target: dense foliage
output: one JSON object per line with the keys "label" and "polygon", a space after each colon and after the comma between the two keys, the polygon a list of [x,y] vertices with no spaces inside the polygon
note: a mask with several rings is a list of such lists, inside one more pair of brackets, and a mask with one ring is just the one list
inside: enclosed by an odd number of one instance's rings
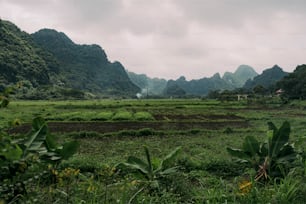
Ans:
{"label": "dense foliage", "polygon": [[13,24],[7,21],[0,20],[0,48],[1,46],[0,55],[0,89],[1,89],[11,83],[16,83],[21,80],[26,79],[30,82],[32,86],[36,87],[42,85],[50,84],[50,73],[55,71],[56,63],[55,59],[51,57],[48,53],[44,51],[37,46],[35,46],[29,35],[22,31]]}
{"label": "dense foliage", "polygon": [[306,74],[306,65],[301,65],[297,66],[293,73],[291,73],[287,76],[286,76],[276,85],[284,91],[283,97],[291,99],[305,99],[306,97],[306,80],[305,82]]}

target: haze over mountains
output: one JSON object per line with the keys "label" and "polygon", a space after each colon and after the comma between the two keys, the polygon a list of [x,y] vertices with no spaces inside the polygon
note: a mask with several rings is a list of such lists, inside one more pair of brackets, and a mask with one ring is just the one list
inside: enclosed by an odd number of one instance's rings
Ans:
{"label": "haze over mountains", "polygon": [[214,90],[232,90],[236,88],[242,88],[246,81],[253,78],[258,75],[255,70],[251,67],[247,65],[240,65],[234,73],[230,72],[225,72],[222,78],[218,72],[213,77],[206,77],[196,80],[187,81],[185,77],[183,76],[176,80],[169,80],[168,82],[164,79],[155,78],[151,78],[143,74],[136,74],[132,72],[128,72],[129,76],[133,82],[142,89],[144,94],[157,95],[165,94],[168,95],[173,95],[176,91],[173,89],[181,89],[185,94],[192,95],[206,95],[209,91]]}
{"label": "haze over mountains", "polygon": [[209,78],[206,77],[196,80],[187,81],[183,76],[176,80],[169,80],[167,86],[165,90],[165,95],[172,95],[174,90],[172,89],[176,89],[179,87],[188,95],[198,95],[203,96],[207,95],[210,91],[215,90],[231,90],[242,87],[247,80],[252,78],[258,75],[252,67],[245,65],[240,65],[234,73],[226,72],[222,78],[218,72],[216,74]]}
{"label": "haze over mountains", "polygon": [[70,95],[72,97],[82,98],[86,93],[94,97],[110,97],[114,96],[135,97],[137,92],[146,95],[151,95],[180,96],[184,95],[205,96],[211,91],[216,90],[232,90],[243,87],[247,89],[251,89],[258,85],[269,87],[288,74],[276,65],[272,68],[265,71],[260,75],[251,67],[247,65],[240,65],[235,72],[225,72],[223,76],[217,73],[211,77],[205,77],[188,81],[183,76],[176,80],[168,80],[156,78],[151,78],[143,74],[138,74],[126,71],[123,65],[119,62],[110,62],[104,50],[98,45],[80,45],[76,44],[67,36],[63,33],[50,29],[43,29],[30,35],[22,31],[11,22],[0,20],[0,44],[1,48],[0,55],[0,90],[9,84],[13,84],[21,81],[23,85],[21,98],[36,99],[46,97],[55,98]]}

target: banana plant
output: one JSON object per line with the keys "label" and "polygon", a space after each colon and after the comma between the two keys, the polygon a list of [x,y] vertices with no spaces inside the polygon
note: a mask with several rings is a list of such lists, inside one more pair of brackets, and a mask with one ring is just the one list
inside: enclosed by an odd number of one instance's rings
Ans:
{"label": "banana plant", "polygon": [[22,150],[22,155],[21,159],[27,159],[25,158],[36,154],[41,160],[48,162],[54,162],[67,159],[73,155],[77,151],[79,144],[75,141],[67,142],[62,145],[57,145],[53,136],[49,132],[49,130],[45,121],[43,118],[38,117],[33,120],[32,125],[32,130],[26,135],[25,139],[17,141]]}
{"label": "banana plant", "polygon": [[150,182],[153,183],[158,189],[159,185],[158,180],[165,176],[172,174],[176,172],[177,172],[178,168],[177,166],[171,167],[171,163],[180,151],[181,147],[178,147],[162,159],[157,165],[153,165],[153,161],[151,158],[151,156],[147,147],[144,147],[146,160],[145,161],[139,158],[132,156],[128,157],[127,162],[124,162],[117,165],[117,168],[123,170],[125,166],[129,169],[134,170],[142,175],[145,180]]}
{"label": "banana plant", "polygon": [[[44,119],[40,118],[34,118],[32,125],[32,129],[24,138],[14,141],[6,134],[0,131],[0,190],[0,196],[11,190],[3,187],[2,184],[13,186],[12,188],[19,186],[23,186],[20,192],[25,193],[26,191],[25,186],[20,184],[24,183],[23,177],[28,179],[27,171],[30,166],[35,166],[45,168],[48,166],[44,163],[52,163],[56,165],[61,161],[70,157],[78,150],[78,143],[74,141],[66,143],[62,145],[57,145],[53,137],[49,132],[47,125]],[[14,196],[6,199],[8,200],[14,198],[15,194]]]}
{"label": "banana plant", "polygon": [[291,129],[289,122],[285,121],[279,129],[271,122],[268,123],[269,129],[267,132],[267,141],[259,143],[254,136],[247,136],[245,139],[241,149],[237,149],[228,147],[227,150],[231,155],[238,158],[238,161],[242,162],[247,163],[257,171],[257,175],[255,176],[255,180],[265,179],[283,176],[285,175],[287,170],[290,168],[290,164],[295,160],[296,156],[296,152],[294,148],[294,145],[289,143],[289,137]]}
{"label": "banana plant", "polygon": [[144,185],[130,198],[128,203],[132,203],[132,202],[136,197],[137,195],[147,188],[151,190],[155,190],[160,188],[160,181],[167,176],[175,173],[179,170],[177,166],[172,166],[171,168],[171,163],[178,154],[181,148],[182,147],[178,147],[166,156],[156,165],[152,164],[154,163],[149,152],[148,148],[146,146],[144,147],[146,160],[143,160],[139,158],[132,156],[128,157],[127,162],[120,163],[115,167],[123,171],[128,169],[133,170],[140,174],[145,179],[140,182]]}

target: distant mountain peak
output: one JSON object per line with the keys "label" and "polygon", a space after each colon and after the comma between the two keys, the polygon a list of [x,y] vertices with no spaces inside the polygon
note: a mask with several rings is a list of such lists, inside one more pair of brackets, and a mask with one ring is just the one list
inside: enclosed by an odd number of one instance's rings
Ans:
{"label": "distant mountain peak", "polygon": [[279,65],[275,64],[272,68],[277,68],[282,69]]}
{"label": "distant mountain peak", "polygon": [[221,79],[220,73],[216,73],[211,77],[214,79]]}
{"label": "distant mountain peak", "polygon": [[232,85],[235,88],[239,88],[243,86],[247,80],[252,79],[256,76],[258,75],[254,69],[251,66],[247,65],[240,65],[236,70],[234,73],[229,72],[225,72],[222,78],[228,83]]}
{"label": "distant mountain peak", "polygon": [[277,65],[275,65],[271,68],[268,68],[263,71],[262,74],[259,75],[255,77],[254,78],[253,80],[249,80],[245,83],[244,88],[249,89],[253,89],[255,86],[260,85],[266,88],[270,88],[271,86],[275,85],[277,81],[281,80],[284,76],[288,75],[288,73],[283,71],[283,69]]}
{"label": "distant mountain peak", "polygon": [[239,75],[244,74],[258,75],[254,69],[255,68],[250,67],[252,66],[246,65],[240,65],[236,70],[234,73]]}
{"label": "distant mountain peak", "polygon": [[51,40],[62,43],[69,44],[74,44],[74,43],[66,34],[62,32],[58,32],[58,31],[54,29],[44,28],[45,29],[41,29],[33,34],[31,35],[37,35],[44,36],[44,39],[47,40]]}
{"label": "distant mountain peak", "polygon": [[185,76],[181,76],[177,79],[180,81],[186,81],[186,80]]}
{"label": "distant mountain peak", "polygon": [[272,68],[269,69],[276,70],[283,71],[283,70],[279,65],[275,64]]}

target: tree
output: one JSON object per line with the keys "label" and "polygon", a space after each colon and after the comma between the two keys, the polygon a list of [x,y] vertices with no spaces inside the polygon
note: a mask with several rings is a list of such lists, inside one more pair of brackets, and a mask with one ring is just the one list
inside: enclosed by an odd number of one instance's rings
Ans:
{"label": "tree", "polygon": [[284,93],[283,97],[291,99],[305,99],[306,97],[306,80],[305,82],[306,74],[306,65],[305,64],[297,66],[293,73],[291,73],[287,76],[285,77],[277,83],[277,87],[282,89],[283,91],[284,89]]}
{"label": "tree", "polygon": [[267,89],[261,85],[257,85],[253,88],[253,92],[256,94],[260,95],[264,95],[267,91]]}

